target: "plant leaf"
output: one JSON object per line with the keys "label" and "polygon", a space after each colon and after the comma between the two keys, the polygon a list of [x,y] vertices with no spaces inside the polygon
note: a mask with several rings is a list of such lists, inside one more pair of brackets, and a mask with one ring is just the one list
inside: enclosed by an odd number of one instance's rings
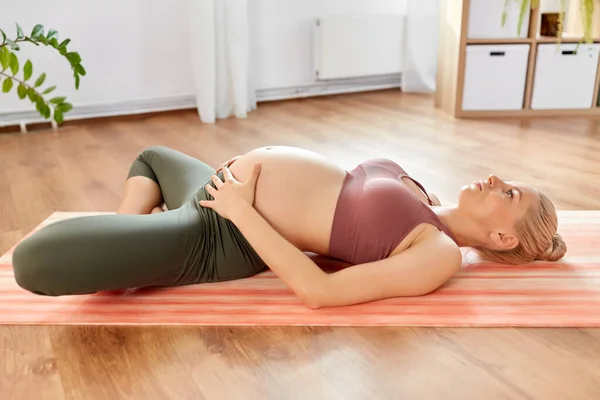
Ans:
{"label": "plant leaf", "polygon": [[62,112],[63,113],[65,113],[69,111],[73,108],[72,104],[68,103],[62,103],[56,107],[56,110],[58,110]]}
{"label": "plant leaf", "polygon": [[51,111],[50,107],[46,104],[44,106],[44,116],[47,120],[51,115]]}
{"label": "plant leaf", "polygon": [[58,36],[58,32],[56,30],[52,29],[50,29],[46,37],[47,37],[47,39],[57,38]]}
{"label": "plant leaf", "polygon": [[78,74],[82,76],[84,76],[86,75],[86,71],[82,65],[80,64],[78,64],[74,66],[75,73],[76,71],[77,73]]}
{"label": "plant leaf", "polygon": [[44,29],[43,25],[39,24],[33,28],[31,35],[31,37],[36,38],[40,35],[43,35]]}
{"label": "plant leaf", "polygon": [[8,93],[11,89],[13,86],[13,82],[11,78],[6,78],[3,83],[2,90],[4,93]]}
{"label": "plant leaf", "polygon": [[19,85],[17,90],[18,94],[18,95],[21,100],[25,99],[27,96],[27,89],[24,85],[20,84]]}
{"label": "plant leaf", "polygon": [[28,59],[25,64],[23,69],[24,77],[24,81],[25,81],[29,80],[32,74],[33,70],[32,64],[30,60]]}
{"label": "plant leaf", "polygon": [[19,70],[19,62],[17,57],[15,53],[11,53],[10,56],[10,66],[13,76],[17,74]]}
{"label": "plant leaf", "polygon": [[64,120],[63,113],[59,110],[55,110],[54,113],[54,120],[59,124],[61,124]]}
{"label": "plant leaf", "polygon": [[80,84],[80,78],[78,74],[76,73],[74,74],[75,82],[75,87],[78,91]]}
{"label": "plant leaf", "polygon": [[37,87],[41,86],[44,82],[46,78],[46,73],[42,73],[35,82],[34,85],[36,87]]}
{"label": "plant leaf", "polygon": [[36,100],[36,108],[40,115],[43,116],[44,116],[45,113],[44,108],[45,107],[45,103],[41,97],[38,97]]}
{"label": "plant leaf", "polygon": [[16,51],[20,50],[20,48],[17,43],[16,43],[10,39],[6,39],[6,41],[11,48],[12,50]]}
{"label": "plant leaf", "polygon": [[57,48],[61,55],[65,56],[67,54],[68,50],[67,51],[67,46],[70,42],[70,39],[66,39],[62,42],[61,42]]}
{"label": "plant leaf", "polygon": [[37,96],[38,97],[36,93],[33,89],[29,88],[27,92],[27,95],[31,102],[35,102],[37,100]]}
{"label": "plant leaf", "polygon": [[80,55],[76,52],[70,52],[66,54],[66,56],[67,60],[73,65],[75,65],[80,64],[82,60],[81,59]]}
{"label": "plant leaf", "polygon": [[6,41],[6,36],[3,30],[1,29],[0,28],[0,33],[2,36],[2,43],[3,45]]}
{"label": "plant leaf", "polygon": [[0,47],[0,62],[2,69],[2,71],[6,70],[9,67],[10,63],[10,52],[6,47],[2,47],[1,49]]}
{"label": "plant leaf", "polygon": [[57,49],[59,45],[57,39],[55,38],[51,38],[49,42],[50,46],[52,46],[52,47]]}
{"label": "plant leaf", "polygon": [[49,100],[50,103],[60,105],[58,104],[62,104],[66,99],[66,97],[56,97]]}
{"label": "plant leaf", "polygon": [[49,40],[45,37],[44,36],[40,36],[36,38],[39,42],[45,45],[48,45],[49,44]]}
{"label": "plant leaf", "polygon": [[524,19],[530,5],[530,0],[521,0],[521,7],[519,12],[518,25],[517,32],[519,37],[521,35],[521,31],[523,26]]}
{"label": "plant leaf", "polygon": [[18,23],[16,23],[17,33],[17,37],[18,39],[22,39],[24,36],[23,30],[22,29]]}
{"label": "plant leaf", "polygon": [[56,89],[56,86],[52,86],[48,88],[42,93],[44,94],[48,94],[52,92],[52,91]]}

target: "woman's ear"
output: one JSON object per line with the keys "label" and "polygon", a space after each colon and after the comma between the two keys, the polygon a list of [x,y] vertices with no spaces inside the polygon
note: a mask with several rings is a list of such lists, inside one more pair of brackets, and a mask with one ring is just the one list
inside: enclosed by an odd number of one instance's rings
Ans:
{"label": "woman's ear", "polygon": [[494,231],[490,235],[491,240],[498,250],[509,250],[513,249],[518,246],[519,242],[517,237],[511,234]]}

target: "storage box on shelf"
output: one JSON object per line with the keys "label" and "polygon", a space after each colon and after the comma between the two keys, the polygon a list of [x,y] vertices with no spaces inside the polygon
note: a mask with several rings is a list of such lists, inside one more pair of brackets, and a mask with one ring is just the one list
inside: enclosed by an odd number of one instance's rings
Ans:
{"label": "storage box on shelf", "polygon": [[462,105],[462,110],[517,110],[523,108],[524,95],[530,44],[509,44],[507,45],[467,45],[466,54],[464,88],[463,92]]}
{"label": "storage box on shelf", "polygon": [[595,82],[598,71],[598,53],[600,45],[596,44],[590,45],[581,45],[577,50],[577,44],[563,44],[559,46],[552,44],[539,44],[538,48],[531,104],[531,109],[583,109],[595,107],[594,94]]}
{"label": "storage box on shelf", "polygon": [[[568,25],[560,45],[556,44],[557,38],[539,36],[540,9],[525,14],[520,37],[517,31],[520,3],[511,1],[507,10],[506,25],[502,27],[502,10],[506,0],[444,0],[442,4],[436,98],[436,106],[456,117],[501,117],[552,116],[600,116],[599,97],[599,60],[600,44],[582,44],[577,48],[576,43],[582,40],[581,36],[569,36]],[[600,26],[600,16],[593,23]]]}

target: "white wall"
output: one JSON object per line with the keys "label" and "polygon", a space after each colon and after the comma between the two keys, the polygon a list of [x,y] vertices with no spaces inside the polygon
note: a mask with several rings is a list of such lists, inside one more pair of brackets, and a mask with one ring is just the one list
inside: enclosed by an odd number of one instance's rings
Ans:
{"label": "white wall", "polygon": [[[151,101],[160,108],[161,101],[191,105],[193,101],[193,83],[188,50],[188,25],[185,0],[107,0],[90,2],[73,0],[25,0],[13,1],[1,0],[2,4],[0,15],[0,28],[11,33],[15,32],[13,23],[17,20],[28,34],[37,22],[59,31],[59,39],[72,38],[69,49],[80,53],[88,73],[82,80],[80,91],[75,91],[68,63],[50,49],[35,48],[26,44],[22,45],[21,58],[30,57],[34,63],[34,72],[48,72],[47,82],[59,85],[55,93],[65,95],[78,107],[114,107],[124,103],[141,104]],[[312,69],[311,31],[314,18],[329,14],[355,14],[405,11],[407,0],[249,0],[251,19],[251,43],[253,54],[252,64],[256,66],[256,88],[260,90],[315,84]],[[9,114],[32,110],[30,102],[20,101],[14,93],[10,95],[0,94],[0,124],[5,123]]]}
{"label": "white wall", "polygon": [[[47,81],[58,84],[57,93],[64,93],[77,105],[83,105],[191,94],[191,71],[187,48],[188,38],[184,3],[167,0],[129,0],[125,1],[111,0],[95,1],[59,0],[50,1],[34,0],[3,1],[0,24],[5,31],[14,34],[16,20],[28,34],[36,23],[43,23],[48,28],[59,30],[59,41],[68,37],[72,39],[68,50],[79,52],[89,75],[82,79],[80,90],[75,92],[69,64],[51,49],[42,49],[29,44],[22,44],[21,58],[30,57],[34,60],[34,73],[44,71],[48,73]],[[18,100],[16,94],[7,99],[7,95],[0,96],[0,111],[29,109],[28,105]]]}
{"label": "white wall", "polygon": [[252,51],[256,54],[257,78],[257,89],[266,89],[315,84],[312,66],[312,55],[311,44],[312,30],[315,19],[322,16],[331,15],[380,13],[405,13],[407,0],[250,0],[255,6],[252,10]]}

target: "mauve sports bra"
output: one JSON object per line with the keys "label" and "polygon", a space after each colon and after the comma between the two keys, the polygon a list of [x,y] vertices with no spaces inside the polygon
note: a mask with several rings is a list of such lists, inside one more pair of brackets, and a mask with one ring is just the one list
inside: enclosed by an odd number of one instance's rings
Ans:
{"label": "mauve sports bra", "polygon": [[370,262],[387,258],[405,237],[420,223],[430,223],[444,232],[456,242],[455,237],[430,208],[420,200],[414,192],[402,181],[401,177],[407,177],[420,187],[432,206],[432,201],[423,186],[411,177],[398,165],[390,160],[378,158],[365,161],[347,173],[336,206],[330,240],[330,256],[354,264]]}

